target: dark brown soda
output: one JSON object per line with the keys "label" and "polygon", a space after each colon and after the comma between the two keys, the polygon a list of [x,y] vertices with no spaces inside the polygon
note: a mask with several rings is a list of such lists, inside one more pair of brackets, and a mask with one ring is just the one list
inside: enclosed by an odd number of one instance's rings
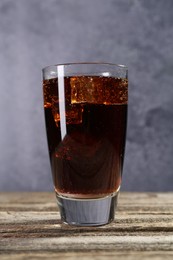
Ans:
{"label": "dark brown soda", "polygon": [[[120,186],[121,182],[125,143],[127,110],[127,80],[118,78],[93,76],[80,76],[76,77],[64,77],[64,84],[66,126],[62,126],[60,122],[61,116],[59,95],[58,78],[48,80],[44,80],[43,89],[44,87],[44,102],[46,125],[47,135],[51,166],[55,189],[57,193],[63,196],[70,196],[76,198],[95,198],[104,196],[117,191]],[[61,134],[65,131],[65,134]]]}

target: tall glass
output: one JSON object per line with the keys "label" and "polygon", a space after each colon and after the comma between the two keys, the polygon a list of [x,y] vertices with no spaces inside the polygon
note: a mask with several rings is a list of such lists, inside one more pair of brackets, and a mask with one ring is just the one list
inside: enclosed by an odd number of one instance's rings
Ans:
{"label": "tall glass", "polygon": [[50,159],[54,186],[62,221],[71,225],[86,226],[94,226],[103,225],[111,222],[114,218],[118,194],[120,189],[124,156],[126,129],[127,113],[128,89],[127,66],[105,63],[74,63],[72,64],[66,64],[49,66],[43,69],[43,81],[44,103],[46,127]]}

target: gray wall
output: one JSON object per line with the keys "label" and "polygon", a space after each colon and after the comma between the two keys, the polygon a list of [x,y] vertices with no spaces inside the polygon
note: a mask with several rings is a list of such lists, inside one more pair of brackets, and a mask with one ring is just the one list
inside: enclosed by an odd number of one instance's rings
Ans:
{"label": "gray wall", "polygon": [[42,80],[41,67],[51,64],[80,61],[104,61],[129,65],[129,114],[125,164],[123,178],[123,190],[142,191],[171,191],[173,186],[173,67],[173,0],[37,0],[0,0],[0,117],[1,121],[0,132],[0,190],[49,190],[53,188],[49,164],[42,106]]}

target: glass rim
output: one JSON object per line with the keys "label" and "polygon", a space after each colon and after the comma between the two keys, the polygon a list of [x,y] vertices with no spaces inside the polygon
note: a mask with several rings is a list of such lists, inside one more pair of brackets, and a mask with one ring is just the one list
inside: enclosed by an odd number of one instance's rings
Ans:
{"label": "glass rim", "polygon": [[95,65],[93,64],[97,65],[114,66],[119,68],[128,70],[128,66],[121,64],[112,63],[106,62],[74,62],[70,63],[63,63],[51,65],[49,65],[43,68],[42,71],[43,71],[52,67],[65,66],[80,65]]}

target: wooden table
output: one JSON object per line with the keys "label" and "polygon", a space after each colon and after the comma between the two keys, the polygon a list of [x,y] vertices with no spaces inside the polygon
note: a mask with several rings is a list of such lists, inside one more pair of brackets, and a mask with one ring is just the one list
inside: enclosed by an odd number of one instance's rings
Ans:
{"label": "wooden table", "polygon": [[0,193],[0,260],[9,259],[55,259],[62,260],[82,259],[86,260],[93,259],[131,259],[173,259],[173,193],[121,193],[119,199],[119,204],[116,215],[116,220],[112,223],[106,226],[89,228],[82,228],[72,227],[61,223],[55,200],[55,195],[52,193],[42,192],[34,193],[19,193]]}

